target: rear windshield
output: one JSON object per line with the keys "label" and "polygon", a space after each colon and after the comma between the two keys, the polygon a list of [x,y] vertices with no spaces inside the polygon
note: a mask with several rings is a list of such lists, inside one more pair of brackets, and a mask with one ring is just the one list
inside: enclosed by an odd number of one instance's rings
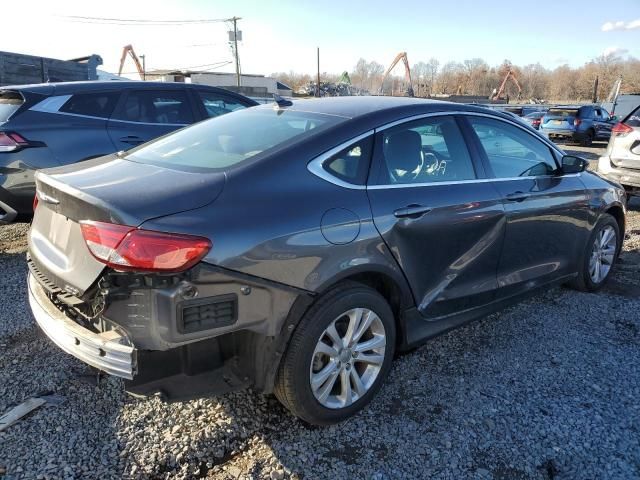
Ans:
{"label": "rear windshield", "polygon": [[624,123],[632,127],[640,127],[640,106],[638,106],[624,121]]}
{"label": "rear windshield", "polygon": [[0,122],[6,122],[17,109],[21,106],[23,102],[23,98],[19,93],[15,92],[0,92]]}
{"label": "rear windshield", "polygon": [[533,118],[533,119],[542,117],[546,113],[542,112],[533,112],[528,114],[524,117],[529,118]]}
{"label": "rear windshield", "polygon": [[223,170],[237,165],[246,160],[264,156],[288,142],[296,141],[342,122],[345,118],[336,116],[265,108],[241,110],[220,116],[186,128],[130,151],[125,158],[138,162],[196,171]]}
{"label": "rear windshield", "polygon": [[578,109],[551,109],[547,112],[546,116],[560,117],[564,118],[567,117],[576,117],[578,113]]}

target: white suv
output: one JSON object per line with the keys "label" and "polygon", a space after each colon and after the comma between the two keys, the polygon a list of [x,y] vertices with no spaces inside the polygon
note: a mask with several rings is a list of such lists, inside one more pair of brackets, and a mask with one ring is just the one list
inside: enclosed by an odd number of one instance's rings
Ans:
{"label": "white suv", "polygon": [[640,105],[623,120],[613,127],[611,137],[605,155],[599,158],[597,171],[602,175],[623,185],[629,195],[640,195]]}

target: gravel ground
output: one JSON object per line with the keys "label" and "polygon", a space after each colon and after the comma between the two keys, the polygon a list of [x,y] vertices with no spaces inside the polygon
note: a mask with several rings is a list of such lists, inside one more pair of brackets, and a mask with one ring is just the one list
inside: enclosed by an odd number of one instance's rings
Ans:
{"label": "gravel ground", "polygon": [[628,218],[628,233],[622,257],[609,286],[599,294],[583,294],[559,287],[516,306],[432,340],[423,347],[396,360],[389,379],[369,408],[348,422],[328,428],[310,428],[289,415],[273,398],[242,392],[215,399],[166,404],[157,399],[137,400],[126,395],[119,379],[97,378],[91,370],[53,346],[35,326],[25,301],[24,225],[0,227],[0,266],[3,276],[0,292],[0,414],[30,396],[51,392],[66,398],[61,405],[42,407],[0,434],[0,477],[10,478],[320,478],[475,478],[479,479],[640,478],[640,252],[640,201],[634,200]]}

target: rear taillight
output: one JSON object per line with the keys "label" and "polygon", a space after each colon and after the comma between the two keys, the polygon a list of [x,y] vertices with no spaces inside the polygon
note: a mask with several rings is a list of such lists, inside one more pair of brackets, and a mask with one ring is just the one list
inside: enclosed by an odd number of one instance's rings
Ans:
{"label": "rear taillight", "polygon": [[39,201],[37,193],[34,195],[33,204],[33,211],[35,212],[36,209]]}
{"label": "rear taillight", "polygon": [[206,238],[188,235],[138,229],[133,227],[100,222],[81,222],[82,234],[89,250],[96,259],[116,270],[159,272],[177,272],[186,270],[200,261],[211,249],[211,242]]}
{"label": "rear taillight", "polygon": [[579,126],[582,122],[582,120],[578,118],[575,118],[573,124],[574,122],[574,126]]}
{"label": "rear taillight", "polygon": [[29,142],[20,135],[14,132],[0,132],[0,152],[11,152],[23,147],[29,146]]}
{"label": "rear taillight", "polygon": [[540,119],[534,119],[532,122],[532,123],[535,127],[535,125],[540,125],[541,121]]}
{"label": "rear taillight", "polygon": [[613,126],[611,133],[616,136],[625,136],[630,133],[633,132],[633,128],[625,124],[626,123],[619,122]]}

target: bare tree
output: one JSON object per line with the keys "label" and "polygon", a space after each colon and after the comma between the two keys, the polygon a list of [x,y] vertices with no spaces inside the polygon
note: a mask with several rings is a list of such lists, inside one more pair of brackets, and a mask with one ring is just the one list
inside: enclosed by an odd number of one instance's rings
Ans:
{"label": "bare tree", "polygon": [[[418,61],[412,68],[412,76],[417,94],[421,96],[439,94],[453,94],[462,93],[489,97],[493,89],[498,89],[510,69],[514,74],[522,88],[521,100],[538,99],[545,99],[551,102],[574,101],[589,101],[592,97],[594,80],[598,77],[600,86],[600,100],[606,96],[614,83],[621,75],[623,79],[622,92],[640,92],[640,60],[630,57],[625,59],[614,53],[597,57],[578,68],[572,68],[565,64],[551,71],[545,68],[539,63],[531,64],[520,67],[507,60],[492,68],[481,58],[466,59],[462,63],[448,62],[441,67],[437,59],[432,58],[426,62]],[[364,59],[359,59],[351,75],[354,84],[373,92],[379,91],[384,66],[374,61],[370,62]],[[275,75],[293,87],[308,77],[290,72]],[[400,85],[404,79],[396,74],[389,77],[386,91],[401,91],[400,86],[394,89],[394,85]],[[509,80],[506,85],[506,95],[513,99],[517,98],[518,91],[514,83]],[[326,75],[326,80],[330,79],[331,75]]]}
{"label": "bare tree", "polygon": [[428,88],[428,79],[429,67],[425,62],[420,61],[414,65],[411,69],[411,75],[415,93],[418,96],[426,96]]}
{"label": "bare tree", "polygon": [[435,81],[438,73],[440,62],[435,58],[433,57],[429,59],[427,65],[428,69],[429,83],[429,95],[432,95],[435,91]]}

